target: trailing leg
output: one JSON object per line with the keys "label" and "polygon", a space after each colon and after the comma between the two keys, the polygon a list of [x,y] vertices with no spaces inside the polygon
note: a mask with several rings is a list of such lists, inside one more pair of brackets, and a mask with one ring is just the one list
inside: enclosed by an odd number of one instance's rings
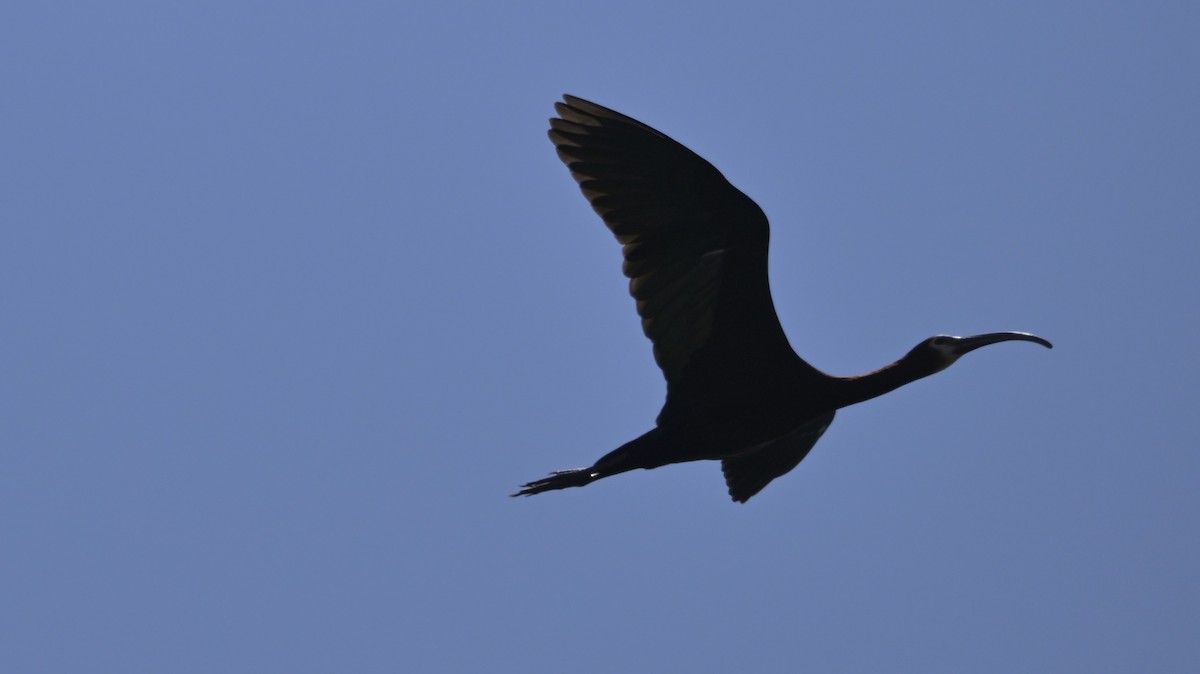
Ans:
{"label": "trailing leg", "polygon": [[600,479],[639,468],[654,468],[664,464],[653,460],[660,436],[660,431],[656,428],[625,444],[602,457],[591,467],[553,472],[545,478],[522,485],[519,491],[510,496],[527,496],[553,490],[584,486]]}

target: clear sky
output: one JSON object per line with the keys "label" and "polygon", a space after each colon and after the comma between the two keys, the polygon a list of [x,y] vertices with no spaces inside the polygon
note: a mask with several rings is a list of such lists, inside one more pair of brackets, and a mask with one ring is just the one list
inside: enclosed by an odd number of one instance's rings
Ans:
{"label": "clear sky", "polygon": [[[646,3],[5,2],[0,12],[0,670],[7,672],[974,672],[1195,672],[1200,660],[1200,355],[1200,6],[1193,2],[912,2]],[[581,489],[510,500],[511,490],[552,470],[581,466],[651,427],[665,391],[621,276],[619,247],[582,198],[544,133],[562,92],[587,97],[656,126],[701,154],[761,205],[772,221],[771,280],[781,319],[795,349],[820,369],[845,376],[880,368],[929,335],[1027,329],[1054,341],[1054,351],[1016,342],[973,353],[949,371],[841,413],[807,461],[743,506],[729,501],[717,464],[699,463],[631,473]]]}

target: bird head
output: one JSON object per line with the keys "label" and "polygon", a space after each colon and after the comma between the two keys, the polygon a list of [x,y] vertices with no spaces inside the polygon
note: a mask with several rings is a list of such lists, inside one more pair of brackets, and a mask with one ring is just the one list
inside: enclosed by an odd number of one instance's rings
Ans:
{"label": "bird head", "polygon": [[1021,332],[996,332],[967,337],[944,335],[937,335],[924,340],[911,350],[906,358],[926,376],[938,372],[947,368],[963,355],[984,346],[1006,341],[1027,341],[1036,343],[1050,349],[1053,345],[1047,340],[1033,334]]}

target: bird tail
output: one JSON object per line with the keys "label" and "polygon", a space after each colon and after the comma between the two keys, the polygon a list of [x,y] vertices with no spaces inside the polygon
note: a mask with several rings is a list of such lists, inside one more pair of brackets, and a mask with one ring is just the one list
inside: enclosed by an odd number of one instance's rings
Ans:
{"label": "bird tail", "polygon": [[522,486],[519,491],[510,496],[528,496],[548,491],[573,487],[582,487],[602,477],[594,468],[583,468],[553,472],[548,477],[528,483]]}

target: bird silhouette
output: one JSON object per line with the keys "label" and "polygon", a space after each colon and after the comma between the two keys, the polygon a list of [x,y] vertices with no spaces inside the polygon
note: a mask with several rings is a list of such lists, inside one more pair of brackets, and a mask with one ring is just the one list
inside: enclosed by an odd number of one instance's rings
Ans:
{"label": "bird silhouette", "polygon": [[719,460],[731,498],[742,503],[798,465],[829,426],[837,410],[878,396],[947,368],[961,356],[986,345],[1013,340],[1033,342],[1051,349],[1050,341],[1025,332],[997,332],[968,337],[938,335],[922,341],[896,362],[862,376],[840,377],[824,374],[800,358],[792,349],[779,322],[769,290],[767,268],[769,230],[767,218],[757,204],[733,186],[710,163],[666,135],[627,116],[569,94],[555,106],[558,117],[550,120],[549,138],[589,202],[623,247],[624,269],[645,331],[667,383],[667,398],[653,429],[603,456],[590,467],[557,472],[522,486],[513,497],[584,485],[623,472],[697,460]]}

